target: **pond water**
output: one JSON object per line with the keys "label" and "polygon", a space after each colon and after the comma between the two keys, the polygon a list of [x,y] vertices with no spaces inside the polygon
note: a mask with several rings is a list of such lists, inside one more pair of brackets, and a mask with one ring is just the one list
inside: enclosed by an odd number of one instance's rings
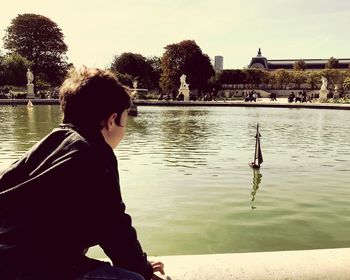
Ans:
{"label": "pond water", "polygon": [[[123,196],[144,250],[150,255],[203,254],[350,247],[350,111],[271,108],[213,107],[139,107],[139,116],[128,120],[127,135],[115,152],[118,156]],[[36,106],[32,109],[21,107],[0,106],[0,169],[4,169],[60,122],[59,106]],[[247,165],[253,156],[257,121],[259,121],[264,162],[259,172],[255,172]],[[92,257],[103,257],[101,250],[95,247],[88,252]]]}

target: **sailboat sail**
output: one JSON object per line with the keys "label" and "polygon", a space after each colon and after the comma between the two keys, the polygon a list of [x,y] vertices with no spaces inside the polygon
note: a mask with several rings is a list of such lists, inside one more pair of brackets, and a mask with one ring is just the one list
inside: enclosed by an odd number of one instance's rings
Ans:
{"label": "sailboat sail", "polygon": [[263,161],[263,158],[261,149],[260,138],[261,136],[259,132],[259,124],[257,124],[257,130],[255,138],[256,138],[255,148],[254,159],[252,163],[254,167],[260,167],[260,165]]}
{"label": "sailboat sail", "polygon": [[255,158],[255,162],[256,160],[258,161],[258,165],[260,165],[263,161],[262,150],[261,152],[260,137],[261,136],[259,132],[260,131],[257,131],[256,140],[256,146],[255,151],[256,149]]}

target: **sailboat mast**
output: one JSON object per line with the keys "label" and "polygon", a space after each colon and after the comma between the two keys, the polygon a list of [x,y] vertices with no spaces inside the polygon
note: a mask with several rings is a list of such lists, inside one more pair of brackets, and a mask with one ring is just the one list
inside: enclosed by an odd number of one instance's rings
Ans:
{"label": "sailboat mast", "polygon": [[257,124],[256,137],[255,135],[256,140],[255,147],[254,158],[253,162],[256,166],[256,160],[258,157],[258,140],[259,134],[258,127],[259,129],[259,124]]}

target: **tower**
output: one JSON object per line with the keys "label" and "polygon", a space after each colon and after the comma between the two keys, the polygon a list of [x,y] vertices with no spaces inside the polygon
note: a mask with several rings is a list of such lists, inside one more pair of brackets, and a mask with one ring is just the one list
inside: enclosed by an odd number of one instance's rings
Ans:
{"label": "tower", "polygon": [[215,71],[219,71],[223,70],[223,56],[215,56],[214,61],[214,69]]}

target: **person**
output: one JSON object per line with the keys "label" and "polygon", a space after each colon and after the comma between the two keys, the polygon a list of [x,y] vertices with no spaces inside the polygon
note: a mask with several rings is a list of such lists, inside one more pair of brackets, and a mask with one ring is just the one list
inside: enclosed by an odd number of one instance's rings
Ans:
{"label": "person", "polygon": [[258,95],[253,89],[252,100],[252,101],[256,102],[258,97]]}
{"label": "person", "polygon": [[293,97],[294,93],[290,93],[292,94],[289,94],[288,98],[288,102],[291,103],[294,101],[294,95]]}
{"label": "person", "polygon": [[[156,278],[155,272],[165,273],[161,262],[150,263],[138,240],[136,231],[132,224],[132,218],[126,213],[120,190],[117,159],[113,151],[124,137],[130,103],[130,96],[110,71],[83,67],[79,69],[72,69],[60,89],[59,98],[63,116],[63,123],[31,148],[24,156],[0,174],[0,279],[5,280],[18,279],[34,280],[122,279],[139,280]],[[85,257],[86,248],[99,245],[114,264]]]}
{"label": "person", "polygon": [[184,94],[180,92],[177,97],[177,99],[176,97],[177,101],[184,101]]}

